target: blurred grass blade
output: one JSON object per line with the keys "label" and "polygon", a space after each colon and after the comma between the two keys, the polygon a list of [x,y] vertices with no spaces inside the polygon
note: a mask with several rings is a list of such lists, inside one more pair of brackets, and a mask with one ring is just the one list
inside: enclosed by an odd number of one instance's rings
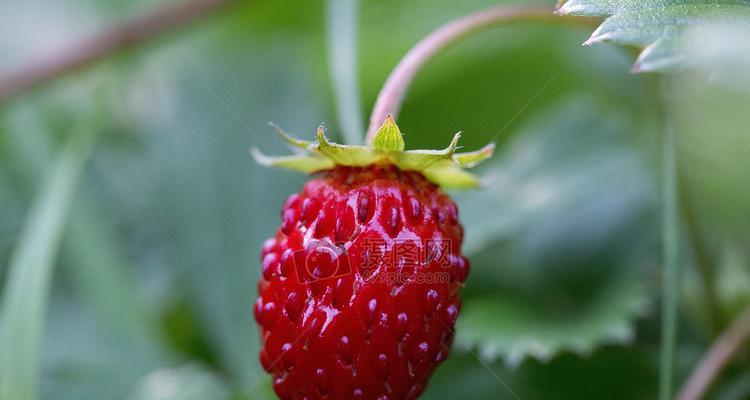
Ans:
{"label": "blurred grass blade", "polygon": [[[82,301],[89,306],[116,331],[124,336],[131,335],[155,343],[160,340],[152,308],[145,305],[132,270],[125,259],[113,225],[100,222],[113,220],[113,215],[108,214],[93,192],[83,190],[70,210],[70,222],[63,241],[60,257],[65,267],[60,273],[70,280],[71,288]],[[9,161],[20,173],[21,180],[29,183],[29,190],[37,189],[30,184],[39,181],[54,163],[53,134],[44,123],[41,114],[27,109],[14,112],[12,126],[7,133],[8,153],[13,154],[13,159]]]}
{"label": "blurred grass blade", "polygon": [[662,176],[663,194],[662,202],[663,222],[663,262],[662,321],[661,334],[662,338],[659,389],[659,400],[668,400],[672,398],[674,378],[676,341],[678,295],[680,272],[680,268],[678,256],[679,248],[679,240],[677,190],[677,170],[676,141],[674,129],[669,122],[665,127],[663,137],[663,157]]}
{"label": "blurred grass blade", "polygon": [[347,144],[362,144],[364,131],[362,120],[362,109],[360,92],[357,75],[358,66],[357,59],[357,46],[358,0],[328,0],[327,26],[331,79],[334,91],[340,128]]}
{"label": "blurred grass blade", "polygon": [[1,310],[2,322],[0,334],[0,392],[2,399],[25,400],[36,398],[40,340],[42,326],[55,256],[60,245],[63,228],[82,170],[95,142],[92,129],[82,129],[73,136],[63,149],[57,161],[53,166],[34,202],[19,241],[10,262]]}

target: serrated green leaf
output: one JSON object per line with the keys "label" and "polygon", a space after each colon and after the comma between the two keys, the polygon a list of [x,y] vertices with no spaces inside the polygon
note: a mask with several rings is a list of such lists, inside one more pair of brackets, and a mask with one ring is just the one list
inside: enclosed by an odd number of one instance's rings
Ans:
{"label": "serrated green leaf", "polygon": [[665,35],[646,47],[640,54],[632,68],[632,72],[641,72],[663,70],[668,69],[672,66],[679,65],[687,65],[688,58],[684,52],[676,52],[673,50],[682,44],[679,35]]}
{"label": "serrated green leaf", "polygon": [[649,296],[645,285],[635,279],[623,278],[615,281],[608,287],[602,287],[582,306],[550,308],[536,302],[534,297],[506,291],[467,301],[457,329],[459,341],[476,348],[483,359],[491,361],[501,357],[511,366],[518,366],[527,355],[546,362],[562,350],[571,350],[580,354],[588,354],[596,347],[604,343],[626,343],[633,338],[632,318],[645,314],[649,304]]}
{"label": "serrated green leaf", "polygon": [[306,154],[282,156],[268,156],[259,151],[257,148],[251,148],[251,154],[257,163],[269,167],[281,167],[300,172],[307,173],[311,173],[335,167],[334,162],[327,158],[321,157],[316,155]]}
{"label": "serrated green leaf", "polygon": [[563,0],[558,2],[558,12],[562,14],[567,14],[583,16],[589,16],[593,17],[613,14],[619,7],[623,0]]}
{"label": "serrated green leaf", "polygon": [[585,43],[590,44],[604,41],[620,44],[646,47],[633,68],[634,72],[657,71],[686,67],[685,47],[682,39],[686,29],[693,26],[740,21],[750,16],[750,2],[743,0],[714,0],[708,1],[686,0],[622,0],[618,1],[606,0],[601,1],[591,0],[567,0],[558,7],[558,14],[586,16],[600,16],[606,18]]}
{"label": "serrated green leaf", "polygon": [[[634,239],[626,232],[649,231],[652,227],[645,216],[653,199],[647,171],[629,138],[632,128],[615,112],[606,113],[593,100],[570,100],[519,131],[486,166],[484,189],[455,195],[464,222],[468,227],[464,252],[470,255],[474,268],[466,290],[480,290],[476,296],[466,293],[464,313],[469,316],[458,329],[458,339],[467,341],[488,359],[503,358],[507,363],[516,364],[528,356],[544,360],[566,351],[584,353],[608,343],[620,342],[628,337],[635,317],[649,299],[648,291],[640,287],[646,278],[637,271],[650,256],[643,252],[649,238]],[[475,315],[471,307],[487,308]]]}

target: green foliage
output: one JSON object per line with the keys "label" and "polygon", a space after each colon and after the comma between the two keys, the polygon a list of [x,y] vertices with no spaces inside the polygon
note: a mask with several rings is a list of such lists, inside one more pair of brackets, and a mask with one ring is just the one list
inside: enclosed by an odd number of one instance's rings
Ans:
{"label": "green foliage", "polygon": [[692,63],[683,35],[689,28],[697,25],[726,24],[739,21],[746,21],[750,14],[750,3],[746,0],[713,0],[709,1],[689,0],[602,0],[567,0],[562,2],[558,10],[559,14],[604,17],[604,21],[594,32],[585,44],[591,44],[604,41],[633,46],[645,47],[632,69],[638,72],[647,72],[686,67]]}
{"label": "green foliage", "polygon": [[518,366],[528,355],[546,362],[565,350],[587,356],[603,344],[629,344],[634,338],[633,318],[644,314],[648,304],[648,292],[645,286],[632,278],[618,277],[612,287],[602,286],[582,304],[546,307],[518,293],[505,291],[469,301],[465,305],[466,313],[462,318],[458,329],[460,341],[468,346],[477,347],[480,356],[490,362],[501,357],[512,366]]}
{"label": "green foliage", "polygon": [[[537,362],[532,360],[525,362],[516,369],[510,370],[497,363],[493,364],[477,361],[475,354],[455,354],[449,363],[440,368],[424,396],[425,399],[452,399],[466,397],[469,392],[472,400],[523,399],[569,399],[598,400],[602,399],[621,400],[648,399],[653,397],[656,380],[651,355],[648,349],[638,348],[625,348],[618,346],[606,346],[590,355],[563,354],[546,363]],[[463,345],[459,342],[455,346],[458,351],[464,350]]]}
{"label": "green foliage", "polygon": [[79,126],[51,169],[34,202],[25,226],[9,264],[8,278],[3,293],[0,335],[0,366],[2,387],[0,392],[4,399],[31,400],[37,398],[40,349],[44,318],[52,277],[53,268],[67,217],[81,173],[93,147],[95,134],[90,127]]}
{"label": "green foliage", "polygon": [[[633,263],[623,259],[638,253],[637,249],[649,240],[621,242],[623,232],[640,230],[646,227],[640,219],[652,203],[652,191],[643,162],[632,153],[633,142],[628,139],[624,122],[614,114],[603,120],[593,104],[584,100],[575,100],[535,119],[536,124],[521,128],[521,135],[507,144],[486,173],[495,180],[489,180],[485,191],[464,194],[458,197],[464,220],[472,228],[467,234],[467,250],[474,254],[473,260],[502,275],[502,279],[492,278],[479,270],[480,279],[497,279],[497,288],[468,297],[459,324],[458,341],[478,349],[479,355],[489,361],[502,357],[509,365],[517,366],[528,356],[547,362],[558,353],[568,351],[586,355],[603,344],[631,342],[634,336],[634,318],[645,315],[650,301],[647,277],[642,269],[631,270]],[[574,251],[590,247],[627,256],[619,260]],[[579,222],[583,215],[591,215],[593,209],[598,216],[594,232],[588,232]],[[492,219],[487,219],[482,210],[496,210]]]}

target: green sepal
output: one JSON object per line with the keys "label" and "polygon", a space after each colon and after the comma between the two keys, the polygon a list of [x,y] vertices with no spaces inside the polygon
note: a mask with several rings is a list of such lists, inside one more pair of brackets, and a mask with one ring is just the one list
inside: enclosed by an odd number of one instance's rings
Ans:
{"label": "green sepal", "polygon": [[283,138],[289,145],[307,150],[309,150],[313,143],[309,141],[298,139],[290,135],[281,129],[276,123],[270,122],[269,125],[273,128],[277,135]]}
{"label": "green sepal", "polygon": [[414,150],[388,153],[388,158],[401,169],[406,170],[413,170],[422,171],[428,168],[438,162],[451,159],[455,152],[458,146],[458,141],[461,135],[460,132],[455,134],[449,146],[443,150]]}
{"label": "green sepal", "polygon": [[450,160],[444,160],[433,165],[426,169],[421,171],[427,179],[439,186],[446,188],[463,189],[467,189],[479,187],[481,183],[479,179],[474,175],[462,169]]}
{"label": "green sepal", "polygon": [[264,166],[273,167],[280,167],[304,173],[311,173],[335,167],[336,164],[330,159],[312,154],[306,154],[282,156],[269,156],[262,153],[256,148],[251,148],[250,152],[257,163]]}
{"label": "green sepal", "polygon": [[392,151],[401,152],[404,150],[405,146],[402,133],[390,114],[389,114],[384,122],[375,135],[372,141],[372,148],[388,152]]}
{"label": "green sepal", "polygon": [[341,145],[329,141],[325,135],[323,125],[317,130],[317,144],[312,146],[312,150],[334,162],[336,164],[341,165],[362,167],[376,163],[385,156],[381,153],[368,146]]}
{"label": "green sepal", "polygon": [[375,164],[391,164],[403,170],[419,171],[430,181],[441,187],[463,189],[480,186],[480,179],[462,169],[474,166],[492,156],[495,146],[490,144],[476,151],[456,154],[461,133],[456,133],[448,147],[442,150],[416,150],[404,151],[403,135],[390,114],[376,133],[370,145],[344,145],[331,142],[326,136],[322,125],[318,128],[316,143],[294,138],[272,123],[271,125],[279,136],[292,146],[308,151],[298,155],[276,157],[266,156],[256,149],[250,149],[253,156],[260,165],[281,167],[306,173],[310,173],[333,168],[338,165],[364,167]]}
{"label": "green sepal", "polygon": [[478,150],[472,152],[460,153],[453,155],[453,159],[460,167],[465,168],[471,168],[475,166],[485,160],[490,158],[494,154],[495,146],[494,142],[486,145],[482,148]]}

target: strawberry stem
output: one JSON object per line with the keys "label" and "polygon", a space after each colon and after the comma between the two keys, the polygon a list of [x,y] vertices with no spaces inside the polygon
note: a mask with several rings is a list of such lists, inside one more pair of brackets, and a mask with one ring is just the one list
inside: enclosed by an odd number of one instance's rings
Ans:
{"label": "strawberry stem", "polygon": [[366,137],[366,143],[371,143],[379,127],[389,114],[396,117],[403,101],[407,89],[418,71],[431,59],[442,50],[466,36],[489,27],[513,22],[528,21],[534,21],[557,22],[580,25],[588,27],[592,27],[592,19],[577,17],[558,16],[554,14],[554,9],[550,7],[532,6],[499,6],[480,11],[451,21],[432,32],[411,49],[395,68],[382,88],[372,112]]}

